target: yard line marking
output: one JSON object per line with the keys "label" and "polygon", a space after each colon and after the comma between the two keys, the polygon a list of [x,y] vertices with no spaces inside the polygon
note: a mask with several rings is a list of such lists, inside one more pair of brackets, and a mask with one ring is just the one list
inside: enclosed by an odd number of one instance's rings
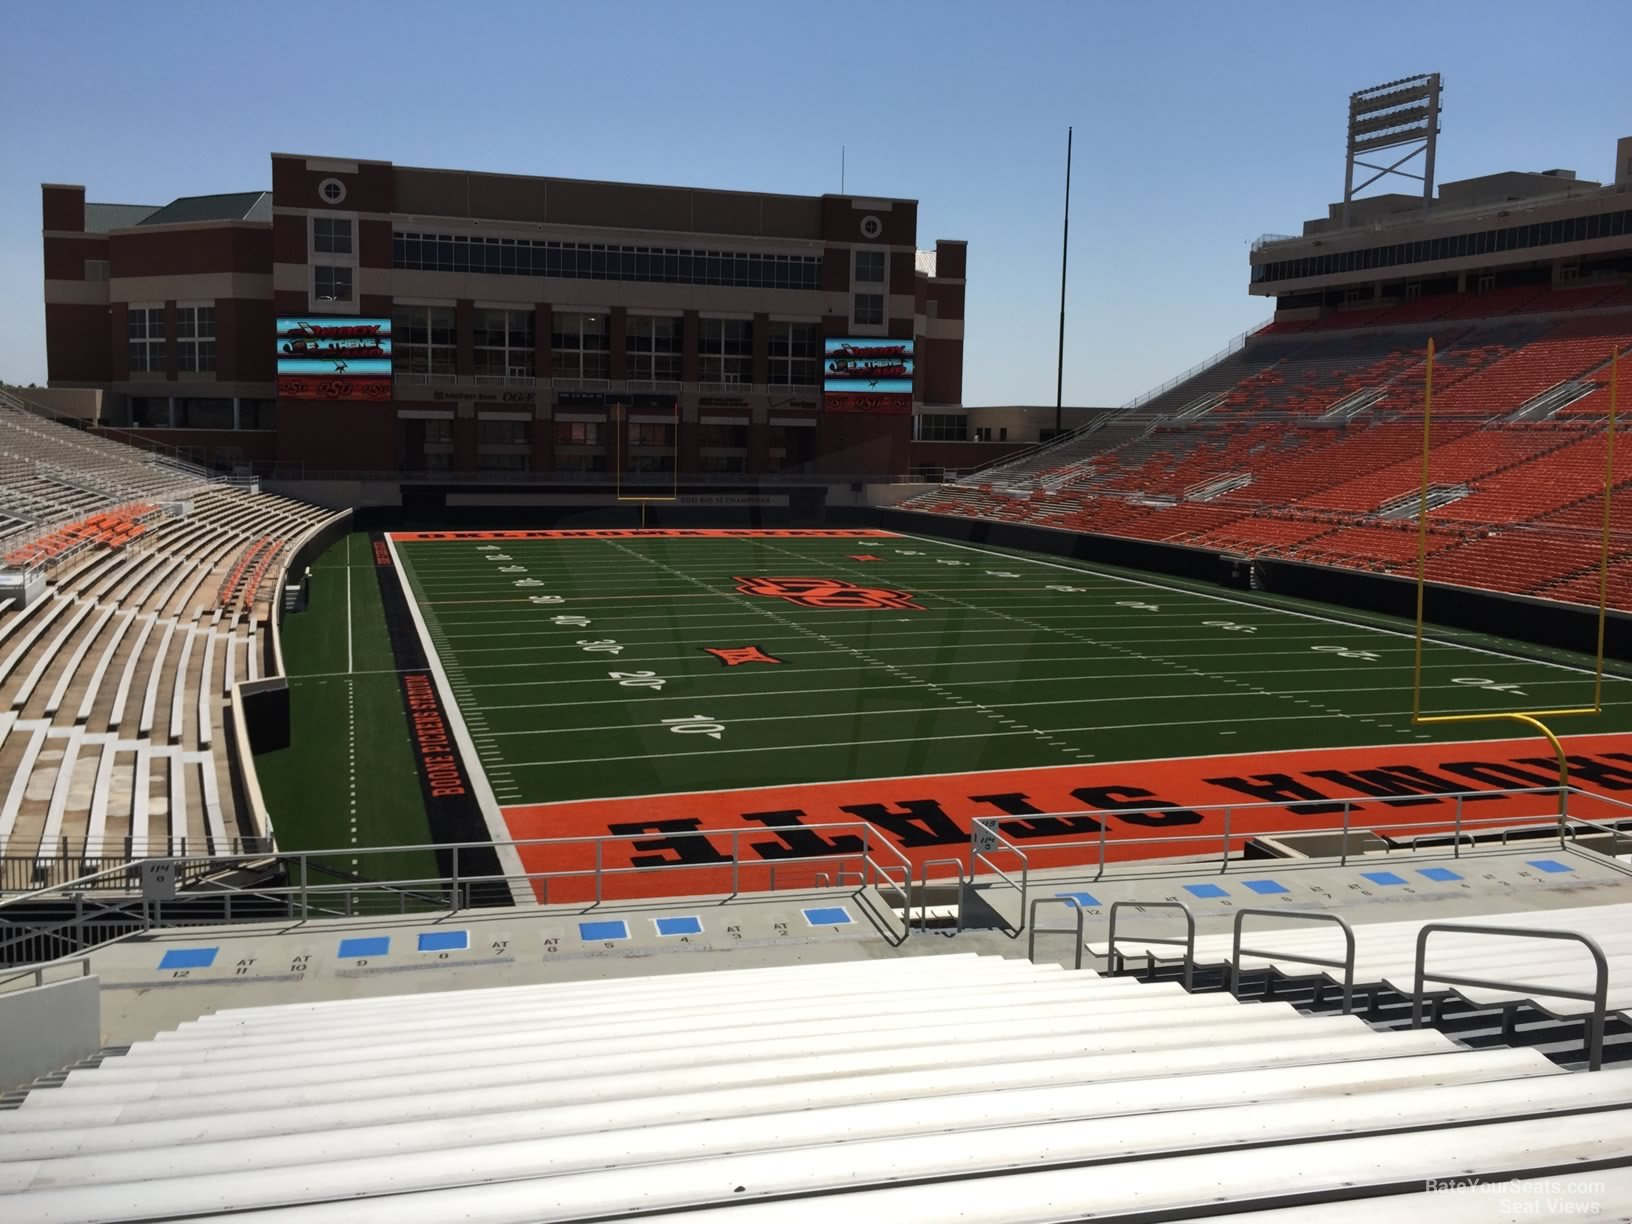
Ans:
{"label": "yard line marking", "polygon": [[[1216,659],[1220,658],[1218,650],[1182,653],[1172,652],[1161,655],[1146,655],[1130,646],[1097,642],[1085,636],[1073,637],[1063,631],[1042,637],[1063,637],[1089,649],[1108,652],[1099,657],[1129,656],[1144,659]],[[853,653],[860,649],[872,654],[908,653],[946,650],[946,644],[915,646],[851,647],[828,639],[834,648],[827,650],[781,650],[789,658],[812,658],[839,653]],[[466,665],[466,671],[548,666],[552,668],[597,664],[600,659],[564,659],[532,662],[510,660],[500,663],[474,663]],[[1303,650],[1243,650],[1226,657],[1232,662],[1243,659],[1264,659],[1284,657],[1307,657]],[[688,650],[680,654],[652,655],[631,653],[622,657],[624,663],[670,662],[697,659],[697,650]],[[1183,643],[1194,642],[1218,643],[1217,636],[1207,635],[1199,637],[1165,637],[1162,641]],[[545,650],[571,650],[577,648],[569,645],[542,644],[528,649]],[[1408,654],[1404,648],[1376,647],[1392,654]],[[952,666],[957,664],[932,663],[913,666]],[[1453,665],[1460,668],[1468,666],[1464,660]],[[511,647],[506,650],[512,654],[522,647]],[[1369,665],[1377,667],[1380,660]],[[1257,639],[1266,642],[1274,639]]]}
{"label": "yard line marking", "polygon": [[352,582],[350,565],[352,536],[347,535],[346,591],[347,623],[347,674],[354,672],[353,637]]}
{"label": "yard line marking", "polygon": [[[741,786],[711,788],[705,791],[646,792],[579,799],[529,802],[518,806],[546,808],[580,803],[619,802],[676,797],[691,794],[713,795],[763,791],[777,784],[755,783]],[[1048,766],[1024,765],[963,770],[937,770],[836,779],[830,781],[859,784],[900,781],[923,777],[950,778],[1004,774],[1027,774]],[[1233,749],[1219,752],[1170,757],[1130,758],[1118,763],[1132,766],[1238,758],[1243,750]],[[1507,737],[1498,739],[1441,741],[1446,747],[1489,748],[1502,747],[1535,750],[1534,738]],[[1410,738],[1347,746],[1349,751],[1366,752],[1410,746]],[[1560,737],[1567,748],[1585,735]],[[1417,739],[1432,739],[1427,733],[1417,733]],[[808,785],[827,785],[823,782]]]}
{"label": "yard line marking", "polygon": [[[872,739],[832,743],[731,747],[711,745],[693,751],[601,757],[572,757],[556,760],[511,763],[510,769],[555,767],[571,763],[604,763],[689,757],[697,758],[725,754],[738,754],[754,752],[801,752],[862,747],[883,744],[906,743],[922,744],[921,736],[890,739]],[[1180,722],[1122,723],[1054,729],[1050,734],[1216,725],[1216,718]],[[1040,732],[1026,728],[1012,731],[992,730],[976,733],[939,736],[937,740],[970,739],[1021,736],[1036,737]],[[1293,711],[1283,715],[1231,719],[1237,723],[1303,721],[1309,716],[1301,711]],[[605,797],[596,797],[575,802],[596,802]],[[1007,772],[1002,770],[977,770],[961,772]],[[943,776],[943,771],[935,771],[934,776]],[[845,778],[834,781],[862,781]],[[1395,741],[1383,747],[1398,746]],[[1047,768],[1033,765],[1029,769]],[[761,787],[731,789],[762,789]]]}
{"label": "yard line marking", "polygon": [[438,687],[445,710],[446,722],[469,776],[472,789],[500,862],[513,903],[519,907],[536,903],[531,888],[517,888],[510,882],[522,879],[524,871],[518,852],[507,840],[508,826],[466,725],[462,704],[451,690],[449,677],[429,632],[425,615],[418,603],[413,581],[389,533],[385,539],[392,558],[395,577],[401,584],[412,622],[419,637],[433,681]]}
{"label": "yard line marking", "polygon": [[[778,609],[746,603],[742,594],[733,591],[732,599],[753,609],[772,622],[793,628],[799,633],[838,648],[837,653],[847,653],[863,662],[879,666],[887,673],[900,679],[915,681],[920,679],[892,665],[882,664],[868,651],[836,641],[818,630],[788,618]],[[706,588],[706,583],[701,579],[691,578],[675,568],[620,543],[615,545],[618,550]],[[792,556],[799,555],[788,550],[767,543],[766,550]],[[1047,732],[1032,729],[1031,733],[1058,748]],[[926,682],[921,686],[932,692],[941,693],[941,688],[932,682]],[[797,652],[796,657],[818,652]]]}
{"label": "yard line marking", "polygon": [[[817,714],[799,713],[744,718],[734,717],[727,720],[730,726],[747,723],[800,721],[823,718],[894,716],[924,713],[947,714],[975,713],[972,707],[949,708],[943,704],[932,707],[916,707],[897,709],[862,710],[858,709]],[[494,732],[498,736],[552,735],[614,731],[662,730],[666,724],[660,722],[648,723],[625,723],[603,726],[572,726],[553,728],[531,728]]]}
{"label": "yard line marking", "polygon": [[[1264,609],[1265,605],[1207,592],[1192,591],[1158,582],[1102,574],[1096,571],[1028,557],[1021,559],[1032,563],[1079,574],[1087,574],[1097,577],[1116,577],[1125,584],[1180,594],[1188,594],[1240,608]],[[1437,645],[1566,670],[1589,676],[1595,673],[1590,669],[1543,659],[1531,659],[1494,649],[1424,637],[1425,645],[1431,641]],[[1293,608],[1279,608],[1285,615],[1316,621],[1349,629],[1362,629],[1368,632],[1414,640],[1415,634],[1375,625],[1360,625]],[[1013,561],[1015,557],[991,549],[944,540],[936,541],[947,546]],[[1605,671],[1605,679],[1628,679]]]}
{"label": "yard line marking", "polygon": [[[1074,654],[1060,657],[1024,656],[1018,659],[985,659],[961,660],[921,665],[941,669],[1000,666],[1019,664],[1043,664],[1105,661],[1119,656],[1085,656]],[[968,681],[941,687],[970,687],[987,684],[1048,682],[1057,679],[1104,679],[1147,680],[1163,675],[1160,671],[1093,673],[1071,677],[1054,675],[990,681]],[[484,690],[501,687],[534,687],[552,685],[598,683],[598,677],[567,679],[533,679],[513,681],[480,681],[474,687]],[[1260,675],[1305,675],[1323,672],[1353,673],[1349,667],[1301,667],[1266,669],[1256,673]],[[853,667],[822,667],[823,674],[850,672],[879,673],[882,669],[872,665]],[[1424,663],[1424,669],[1462,670],[1466,662]],[[1390,664],[1376,663],[1369,666],[1372,671],[1410,670],[1411,663]],[[723,681],[726,673],[706,670],[687,674],[686,679],[697,679],[710,675],[720,675]],[[511,670],[556,666],[549,663],[515,664]],[[1516,666],[1519,662],[1485,665],[1488,668]],[[1632,704],[1632,701],[1605,701],[1606,706]],[[1557,684],[1565,681],[1541,681],[1529,680],[1531,684]],[[1320,691],[1336,694],[1346,691],[1340,688]],[[936,682],[914,679],[909,683],[928,684]],[[1212,678],[1223,679],[1215,673]],[[322,678],[318,675],[303,678]]]}

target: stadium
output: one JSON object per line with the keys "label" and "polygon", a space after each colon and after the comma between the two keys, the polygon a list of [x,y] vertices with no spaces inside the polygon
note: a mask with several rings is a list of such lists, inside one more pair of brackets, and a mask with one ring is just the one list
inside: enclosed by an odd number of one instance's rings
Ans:
{"label": "stadium", "polygon": [[[105,186],[40,186],[47,386],[0,386],[0,1212],[6,1221],[805,1219],[1038,1221],[1527,1219],[1538,1210],[1632,1219],[1632,697],[1632,446],[1620,436],[1632,377],[1632,136],[1602,182],[1555,168],[1434,183],[1441,80],[1430,73],[1351,95],[1345,197],[1294,234],[1251,243],[1246,284],[1273,314],[1200,365],[1118,407],[964,404],[966,303],[981,294],[978,246],[919,235],[918,200],[613,183],[272,152],[267,181],[151,204],[96,202]],[[1362,196],[1364,171],[1416,157],[1418,189]]]}

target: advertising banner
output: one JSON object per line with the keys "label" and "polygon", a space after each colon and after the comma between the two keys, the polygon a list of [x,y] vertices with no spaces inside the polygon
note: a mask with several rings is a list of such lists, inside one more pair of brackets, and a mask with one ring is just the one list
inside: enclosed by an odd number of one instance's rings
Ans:
{"label": "advertising banner", "polygon": [[278,393],[282,398],[385,401],[391,399],[391,322],[390,318],[326,317],[278,317],[276,330]]}
{"label": "advertising banner", "polygon": [[828,411],[903,414],[911,413],[913,381],[913,341],[879,338],[832,338],[825,341],[824,364],[824,406]]}

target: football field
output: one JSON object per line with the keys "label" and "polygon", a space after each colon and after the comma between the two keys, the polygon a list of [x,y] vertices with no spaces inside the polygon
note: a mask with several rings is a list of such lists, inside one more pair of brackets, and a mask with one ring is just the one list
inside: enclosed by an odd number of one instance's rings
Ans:
{"label": "football field", "polygon": [[[1077,563],[875,530],[788,531],[636,530],[394,533],[375,559],[400,571],[446,716],[450,752],[421,751],[422,770],[458,755],[494,837],[542,838],[645,833],[629,863],[682,861],[697,843],[662,840],[677,832],[866,820],[914,860],[959,854],[974,816],[1013,815],[1016,835],[1042,839],[1100,829],[1100,823],[1023,818],[1056,812],[1116,811],[1125,834],[1193,839],[1127,853],[1204,853],[1219,804],[1282,804],[1248,813],[1262,827],[1329,826],[1345,800],[1366,825],[1428,820],[1447,809],[1424,793],[1543,785],[1557,777],[1545,742],[1510,722],[1414,726],[1410,712],[1414,644],[1408,628],[1170,580],[1142,580]],[[1423,712],[1469,713],[1591,704],[1590,660],[1554,657],[1466,634],[1425,645]],[[1608,677],[1602,716],[1564,721],[1581,786],[1609,793],[1632,787],[1630,682]],[[786,835],[759,838],[769,859],[797,849]],[[541,849],[526,865],[561,862]]]}

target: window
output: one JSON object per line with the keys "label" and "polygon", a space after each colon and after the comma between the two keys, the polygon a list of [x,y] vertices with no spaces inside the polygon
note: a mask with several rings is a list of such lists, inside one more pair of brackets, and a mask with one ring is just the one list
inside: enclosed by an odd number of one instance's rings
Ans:
{"label": "window", "polygon": [[607,468],[607,456],[603,453],[577,453],[558,456],[557,469],[569,472],[605,472]]}
{"label": "window", "polygon": [[519,378],[532,378],[535,368],[535,315],[531,309],[513,310],[480,308],[475,310],[473,323],[474,363],[477,375]]}
{"label": "window", "polygon": [[337,204],[343,201],[346,195],[346,188],[344,183],[336,178],[326,178],[319,183],[319,193],[324,200],[331,204]]}
{"label": "window", "polygon": [[346,254],[352,253],[352,221],[348,218],[318,216],[313,218],[313,237],[312,248],[315,253]]}
{"label": "window", "polygon": [[393,310],[393,367],[396,373],[449,374],[455,372],[457,351],[455,309],[447,306],[399,306]]}
{"label": "window", "polygon": [[854,251],[854,280],[859,283],[875,283],[882,284],[886,278],[886,254],[883,250],[867,249]]}
{"label": "window", "polygon": [[698,463],[699,471],[707,473],[741,473],[745,471],[745,456],[735,455],[722,456],[701,456]]}
{"label": "window", "polygon": [[673,317],[630,316],[627,321],[627,375],[630,379],[644,381],[679,381],[681,377],[681,319]]}
{"label": "window", "polygon": [[754,288],[821,289],[822,256],[747,252],[727,252],[412,232],[393,233],[393,267],[397,269],[680,284],[704,284]]}
{"label": "window", "polygon": [[609,346],[606,316],[571,312],[555,312],[552,322],[552,358],[553,372],[556,377],[575,379],[606,379],[609,375]]}
{"label": "window", "polygon": [[427,452],[423,457],[423,469],[427,471],[452,471],[452,452],[442,452]]}
{"label": "window", "polygon": [[968,437],[966,416],[951,414],[933,414],[925,413],[918,418],[918,439],[924,441],[965,441]]}
{"label": "window", "polygon": [[853,320],[856,325],[882,325],[884,321],[884,298],[883,294],[859,293],[854,295]]}
{"label": "window", "polygon": [[353,272],[350,267],[317,265],[313,267],[314,279],[314,295],[317,301],[351,302],[352,298],[352,288]]}
{"label": "window", "polygon": [[701,379],[704,383],[749,385],[752,380],[752,344],[751,321],[738,319],[703,319],[700,323],[699,347],[701,360]]}
{"label": "window", "polygon": [[110,260],[100,260],[88,259],[83,261],[84,281],[89,282],[107,282],[110,277]]}
{"label": "window", "polygon": [[215,368],[215,307],[210,306],[178,306],[176,314],[177,365],[180,372],[212,372]]}
{"label": "window", "polygon": [[131,397],[129,404],[129,416],[130,424],[135,427],[169,427],[171,423],[170,401],[168,397]]}
{"label": "window", "polygon": [[427,445],[453,445],[452,419],[428,419],[423,422],[424,426],[424,440]]}
{"label": "window", "polygon": [[483,470],[526,471],[530,464],[530,457],[527,453],[516,451],[507,452],[495,451],[483,451],[478,453],[478,469]]}
{"label": "window", "polygon": [[130,373],[162,373],[166,372],[165,329],[165,312],[162,306],[139,307],[134,305],[128,309],[127,330]]}
{"label": "window", "polygon": [[478,423],[478,440],[481,445],[497,445],[524,446],[528,444],[528,422],[515,420],[502,420],[480,419]]}
{"label": "window", "polygon": [[746,425],[705,424],[700,427],[699,436],[700,446],[706,448],[746,448],[748,439],[748,429]]}
{"label": "window", "polygon": [[181,428],[223,430],[231,430],[233,426],[232,402],[230,398],[178,398],[175,402],[175,426]]}
{"label": "window", "polygon": [[646,423],[634,423],[629,426],[629,446],[634,447],[672,447],[674,443],[674,426],[670,424]]}
{"label": "window", "polygon": [[772,322],[769,326],[768,345],[769,360],[768,381],[772,386],[817,386],[818,380],[820,345],[817,325],[812,323]]}
{"label": "window", "polygon": [[628,456],[627,470],[632,473],[672,473],[675,469],[675,460],[673,455],[657,455],[645,454]]}
{"label": "window", "polygon": [[275,400],[243,398],[239,402],[238,413],[239,429],[244,430],[271,430],[275,428]]}
{"label": "window", "polygon": [[557,444],[571,446],[604,446],[606,439],[606,424],[602,422],[557,422],[556,431]]}

